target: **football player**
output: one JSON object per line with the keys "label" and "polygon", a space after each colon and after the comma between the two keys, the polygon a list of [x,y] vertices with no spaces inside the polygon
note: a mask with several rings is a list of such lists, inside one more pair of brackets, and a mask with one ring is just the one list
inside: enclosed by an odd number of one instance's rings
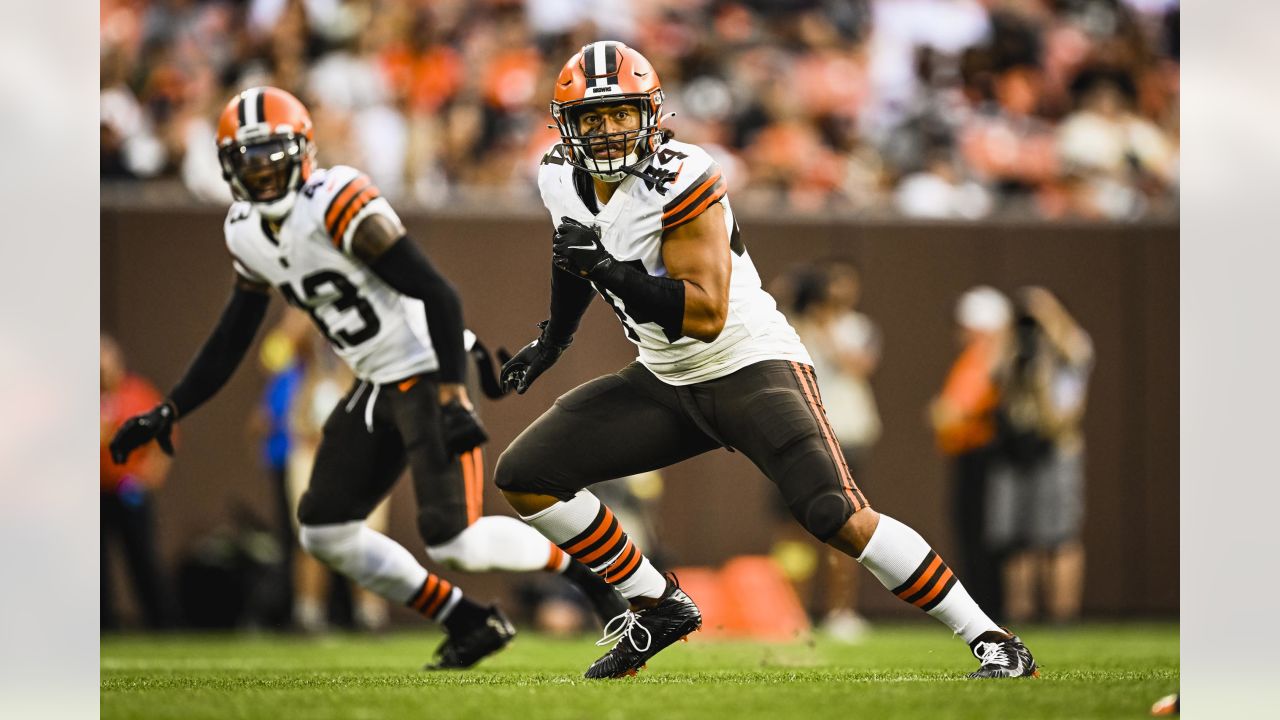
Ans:
{"label": "football player", "polygon": [[560,571],[582,588],[604,620],[627,607],[623,597],[588,570],[515,518],[481,515],[482,463],[480,444],[487,439],[463,384],[466,354],[461,306],[456,292],[405,231],[396,213],[368,177],[352,167],[317,168],[311,117],[303,104],[289,93],[273,87],[255,87],[236,95],[223,110],[216,133],[223,174],[236,197],[223,226],[236,277],[231,298],[209,339],[163,403],[125,423],[112,442],[113,458],[122,463],[132,450],[154,439],[169,453],[171,427],[214,395],[235,371],[263,319],[273,286],[292,304],[307,312],[356,375],[356,382],[326,422],[309,485],[298,510],[301,545],[312,555],[379,595],[408,606],[444,626],[447,636],[432,668],[465,668],[508,644],[515,630],[498,608],[477,605],[449,581],[424,569],[407,549],[362,522],[388,492],[408,462],[418,504],[418,525],[429,558],[459,570]]}
{"label": "football player", "polygon": [[672,575],[660,573],[630,539],[611,511],[586,489],[591,483],[660,468],[721,446],[745,454],[777,485],[794,517],[813,535],[864,564],[891,592],[943,622],[966,641],[981,664],[971,677],[1013,677],[1037,675],[1036,663],[1020,639],[998,626],[975,603],[940,556],[909,526],[872,508],[850,474],[824,413],[808,353],[761,283],[738,228],[719,167],[701,147],[676,141],[662,125],[663,92],[656,71],[639,52],[615,41],[588,43],[564,65],[556,82],[550,110],[562,138],[542,159],[538,183],[553,224],[550,317],[540,324],[541,334],[502,367],[502,382],[521,394],[569,348],[581,317],[595,293],[608,303],[638,350],[638,361],[564,394],[501,454],[495,480],[517,512],[542,534],[601,575],[631,600],[631,608],[611,621],[600,644],[614,646],[585,671],[588,678],[632,676],[652,655],[701,627],[701,612]]}

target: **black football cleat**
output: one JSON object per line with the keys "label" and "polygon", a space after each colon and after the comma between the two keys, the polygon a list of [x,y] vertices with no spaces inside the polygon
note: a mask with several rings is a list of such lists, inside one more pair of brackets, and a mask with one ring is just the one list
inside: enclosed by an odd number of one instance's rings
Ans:
{"label": "black football cleat", "polygon": [[589,679],[618,678],[635,675],[650,658],[673,643],[700,629],[702,624],[701,614],[696,605],[680,588],[674,575],[667,573],[667,590],[655,605],[635,611],[627,610],[612,619],[606,626],[604,636],[596,645],[603,645],[616,641],[614,647],[592,664],[583,676]]}
{"label": "black football cleat", "polygon": [[435,651],[436,661],[424,666],[424,670],[468,669],[484,658],[504,648],[516,636],[516,630],[506,616],[495,606],[491,606],[484,618],[483,622],[457,633],[450,632],[444,641]]}
{"label": "black football cleat", "polygon": [[969,674],[968,678],[1004,678],[1039,677],[1040,673],[1036,661],[1019,637],[1010,634],[1008,638],[985,642],[980,640],[973,643],[971,648],[974,655],[981,663],[979,669]]}

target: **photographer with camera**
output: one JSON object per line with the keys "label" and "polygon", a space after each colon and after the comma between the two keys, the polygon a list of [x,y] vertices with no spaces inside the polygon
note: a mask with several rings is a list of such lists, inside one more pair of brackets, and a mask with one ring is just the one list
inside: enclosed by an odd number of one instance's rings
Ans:
{"label": "photographer with camera", "polygon": [[1042,590],[1045,619],[1059,624],[1078,618],[1083,587],[1084,553],[1080,538],[1084,512],[1084,439],[1082,429],[1088,382],[1094,359],[1092,341],[1054,295],[1042,287],[1024,288],[1016,297],[1014,328],[1004,361],[996,377],[1001,391],[997,422],[996,456],[988,486],[986,543],[992,552],[1007,558],[1004,569],[1005,611],[1008,622],[1028,620],[1035,614],[1037,590]]}

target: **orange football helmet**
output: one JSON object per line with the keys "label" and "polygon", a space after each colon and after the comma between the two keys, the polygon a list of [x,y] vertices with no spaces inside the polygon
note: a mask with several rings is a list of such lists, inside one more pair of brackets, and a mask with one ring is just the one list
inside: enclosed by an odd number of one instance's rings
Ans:
{"label": "orange football helmet", "polygon": [[[566,63],[558,76],[550,109],[567,150],[568,162],[603,180],[616,182],[651,156],[662,142],[661,111],[664,95],[658,75],[646,58],[637,51],[618,41],[598,41],[586,45]],[[634,103],[640,111],[641,119],[639,129],[613,133],[581,132],[577,119],[584,109],[593,105],[612,105],[627,102]],[[623,157],[613,158],[611,152],[602,157],[596,151],[617,143],[623,143]]]}
{"label": "orange football helmet", "polygon": [[286,91],[272,87],[255,87],[243,91],[229,101],[219,119],[216,138],[223,175],[237,198],[255,203],[262,214],[273,219],[284,217],[295,202],[298,191],[308,178],[314,165],[313,125],[309,112],[298,99]]}

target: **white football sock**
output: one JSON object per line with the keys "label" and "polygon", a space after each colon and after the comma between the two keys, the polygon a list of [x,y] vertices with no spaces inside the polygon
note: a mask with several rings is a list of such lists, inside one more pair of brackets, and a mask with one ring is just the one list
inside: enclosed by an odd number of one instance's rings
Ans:
{"label": "white football sock", "polygon": [[873,573],[882,584],[901,599],[919,607],[948,626],[968,643],[985,631],[1003,632],[978,606],[946,564],[916,531],[882,512],[877,527],[858,560]]}
{"label": "white football sock", "polygon": [[360,520],[346,523],[327,525],[303,525],[300,529],[300,542],[304,549],[321,561],[374,593],[400,604],[407,602],[422,586],[428,574],[408,550],[388,537],[369,528]]}
{"label": "white football sock", "polygon": [[656,599],[666,591],[666,580],[630,540],[610,510],[606,507],[590,492],[582,490],[568,501],[561,501],[533,515],[522,518],[567,553],[594,571],[629,599],[642,596]]}

